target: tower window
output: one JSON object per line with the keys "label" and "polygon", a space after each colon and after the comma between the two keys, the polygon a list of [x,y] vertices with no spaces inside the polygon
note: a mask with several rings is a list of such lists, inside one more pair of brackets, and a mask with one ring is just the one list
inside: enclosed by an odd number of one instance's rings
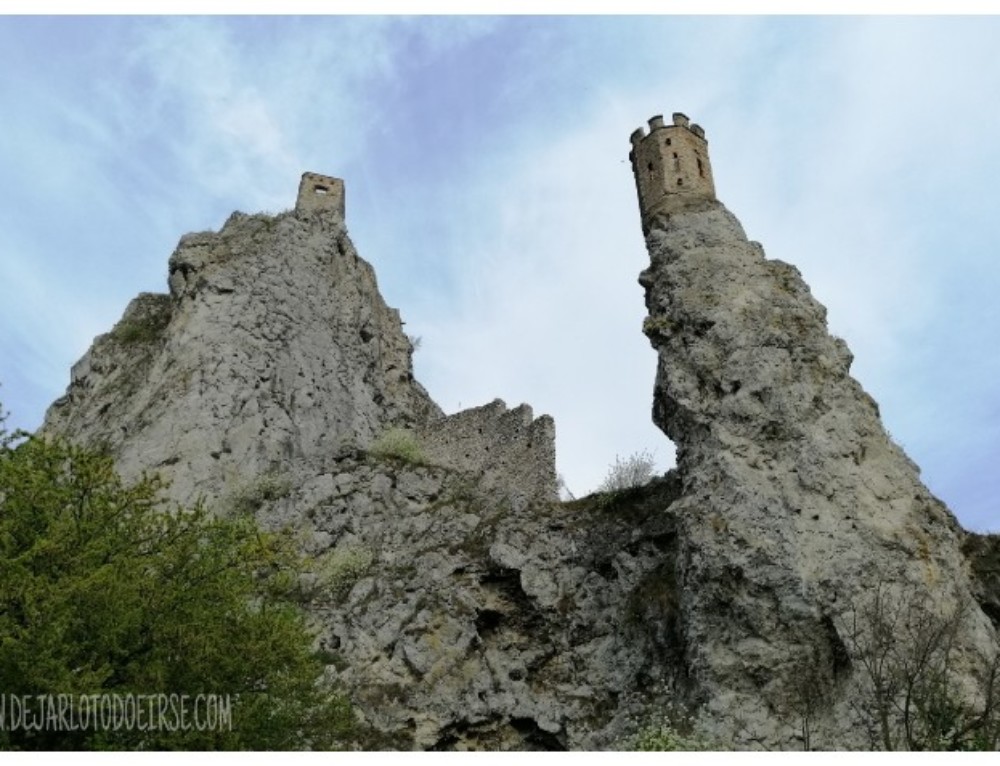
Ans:
{"label": "tower window", "polygon": [[697,160],[697,165],[699,173],[700,176],[704,177],[704,172],[702,160],[699,157]]}
{"label": "tower window", "polygon": [[314,186],[314,193],[318,195],[325,195],[329,193],[329,188],[321,185]]}
{"label": "tower window", "polygon": [[670,137],[666,138],[665,143],[667,146],[671,146],[672,142]]}
{"label": "tower window", "polygon": [[673,152],[673,158],[676,159],[678,158],[678,154],[675,152]]}
{"label": "tower window", "polygon": [[677,186],[682,186],[683,184],[683,178],[678,178],[677,181]]}

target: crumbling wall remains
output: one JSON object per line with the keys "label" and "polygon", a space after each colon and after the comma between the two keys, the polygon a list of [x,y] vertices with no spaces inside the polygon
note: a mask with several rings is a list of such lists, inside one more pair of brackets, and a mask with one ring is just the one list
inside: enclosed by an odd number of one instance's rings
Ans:
{"label": "crumbling wall remains", "polygon": [[465,473],[477,476],[482,487],[502,489],[518,507],[532,500],[557,500],[555,461],[555,428],[553,419],[547,414],[534,419],[532,408],[525,403],[509,411],[503,400],[497,399],[489,404],[467,410],[430,422],[420,437],[428,461]]}

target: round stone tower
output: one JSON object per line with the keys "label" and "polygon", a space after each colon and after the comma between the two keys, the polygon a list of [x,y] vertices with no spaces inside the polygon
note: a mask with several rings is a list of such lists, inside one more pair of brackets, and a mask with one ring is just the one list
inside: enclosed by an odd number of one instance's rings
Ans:
{"label": "round stone tower", "polygon": [[641,127],[632,133],[630,158],[636,182],[644,234],[648,232],[654,216],[679,211],[702,199],[715,200],[715,189],[704,130],[698,124],[691,124],[687,116],[681,113],[673,113],[671,125],[665,125],[661,115],[649,119],[649,135]]}

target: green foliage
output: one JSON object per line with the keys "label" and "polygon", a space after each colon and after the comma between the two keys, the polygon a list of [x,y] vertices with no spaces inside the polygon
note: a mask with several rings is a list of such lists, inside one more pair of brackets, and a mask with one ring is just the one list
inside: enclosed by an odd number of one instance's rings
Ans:
{"label": "green foliage", "polygon": [[678,733],[669,723],[665,723],[642,730],[636,739],[633,749],[637,751],[647,752],[660,751],[697,751],[706,749],[699,740],[688,737]]}
{"label": "green foliage", "polygon": [[228,508],[234,515],[252,515],[266,503],[275,501],[287,496],[291,489],[291,481],[285,476],[275,472],[269,472],[261,475],[251,482],[235,491],[228,499]]}
{"label": "green foliage", "polygon": [[373,443],[368,450],[369,455],[379,458],[394,458],[410,464],[419,464],[425,462],[423,451],[415,434],[411,431],[400,428],[391,428],[385,432],[377,439]]}
{"label": "green foliage", "polygon": [[6,695],[177,694],[231,696],[232,730],[0,731],[0,747],[11,749],[284,749],[337,747],[354,736],[354,720],[348,703],[327,684],[319,681],[324,669],[300,610],[292,602],[292,584],[297,580],[299,561],[287,539],[261,532],[250,518],[219,519],[202,508],[170,510],[156,499],[160,485],[155,478],[124,486],[108,458],[61,442],[30,438],[15,447],[0,424],[0,691]]}
{"label": "green foliage", "polygon": [[359,579],[369,571],[374,561],[374,554],[366,547],[343,547],[331,549],[316,557],[314,564],[316,571],[316,595],[325,595],[341,600]]}
{"label": "green foliage", "polygon": [[718,749],[693,731],[693,721],[689,716],[670,709],[658,720],[641,729],[629,749],[642,752],[677,751],[705,751]]}
{"label": "green foliage", "polygon": [[679,324],[666,315],[654,316],[650,315],[645,318],[643,322],[643,332],[648,337],[653,338],[657,336],[664,337],[668,337],[677,331]]}
{"label": "green foliage", "polygon": [[117,324],[112,332],[112,337],[118,342],[125,345],[145,344],[155,342],[161,338],[172,316],[169,311],[149,311],[143,315],[124,319]]}
{"label": "green foliage", "polygon": [[607,512],[618,511],[629,507],[642,496],[642,488],[638,487],[634,488],[603,492],[599,492],[594,495],[595,499],[594,505],[596,509],[602,512]]}
{"label": "green foliage", "polygon": [[7,451],[14,445],[27,437],[27,433],[19,429],[9,433],[6,428],[6,421],[9,414],[5,411],[0,403],[0,451]]}

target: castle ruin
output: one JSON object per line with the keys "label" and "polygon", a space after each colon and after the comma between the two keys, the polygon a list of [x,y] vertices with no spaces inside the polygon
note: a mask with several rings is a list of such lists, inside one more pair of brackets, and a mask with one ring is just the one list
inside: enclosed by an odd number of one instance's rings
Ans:
{"label": "castle ruin", "polygon": [[310,172],[304,172],[301,178],[295,208],[295,212],[333,211],[339,218],[343,219],[345,215],[345,187],[342,179]]}
{"label": "castle ruin", "polygon": [[630,138],[632,150],[629,154],[637,187],[643,232],[648,233],[652,220],[657,216],[681,211],[702,200],[716,200],[715,189],[704,130],[699,125],[691,123],[686,115],[678,112],[672,114],[672,125],[665,125],[661,114],[648,120],[649,134],[641,127],[634,131]]}
{"label": "castle ruin", "polygon": [[480,486],[503,490],[516,507],[522,508],[531,500],[558,500],[555,460],[555,423],[549,415],[542,415],[535,419],[531,406],[524,404],[509,410],[502,400],[496,399],[489,404],[472,408],[432,421],[421,434],[421,442],[428,461],[478,478]]}

